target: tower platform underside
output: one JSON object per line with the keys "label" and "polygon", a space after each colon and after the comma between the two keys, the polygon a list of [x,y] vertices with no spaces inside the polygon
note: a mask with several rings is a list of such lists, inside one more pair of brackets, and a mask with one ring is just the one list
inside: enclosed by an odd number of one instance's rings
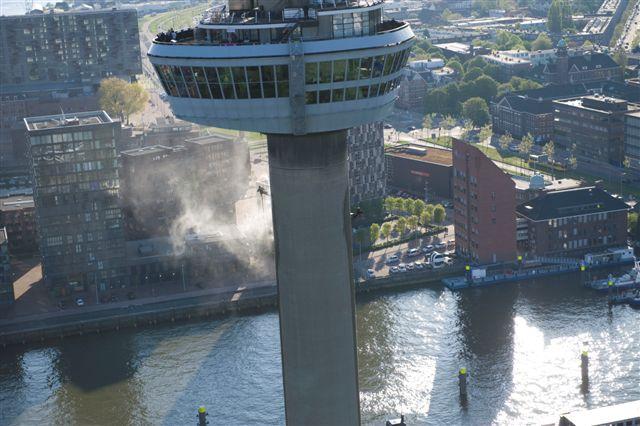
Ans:
{"label": "tower platform underside", "polygon": [[347,132],[343,130],[299,136],[287,135],[268,135],[268,145],[277,274],[286,416],[289,425],[358,425],[360,417],[356,351],[354,286],[352,272],[351,232],[348,183]]}

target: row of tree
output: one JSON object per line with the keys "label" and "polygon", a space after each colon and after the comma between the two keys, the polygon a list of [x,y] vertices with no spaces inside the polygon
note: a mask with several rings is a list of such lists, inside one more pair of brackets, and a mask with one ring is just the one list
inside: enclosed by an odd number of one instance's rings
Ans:
{"label": "row of tree", "polygon": [[572,18],[572,12],[571,5],[569,0],[553,0],[549,9],[547,17],[547,27],[551,33],[559,34],[566,30],[571,30],[575,28]]}
{"label": "row of tree", "polygon": [[440,204],[428,204],[419,199],[415,200],[410,198],[392,197],[387,197],[384,201],[384,207],[388,214],[391,214],[405,216],[415,216],[424,227],[432,223],[441,224],[446,218],[446,209]]}
{"label": "row of tree", "polygon": [[[534,81],[514,76],[508,80],[504,81],[497,65],[489,64],[481,57],[477,56],[462,64],[455,57],[448,61],[446,65],[455,71],[459,81],[451,83],[443,87],[431,90],[425,98],[425,112],[447,115],[458,116],[463,113],[463,106],[466,101],[473,98],[481,98],[487,106],[486,110],[488,113],[488,103],[497,96],[508,92],[538,88],[542,86]],[[479,123],[485,123],[480,118]],[[477,100],[473,102],[478,106]]]}

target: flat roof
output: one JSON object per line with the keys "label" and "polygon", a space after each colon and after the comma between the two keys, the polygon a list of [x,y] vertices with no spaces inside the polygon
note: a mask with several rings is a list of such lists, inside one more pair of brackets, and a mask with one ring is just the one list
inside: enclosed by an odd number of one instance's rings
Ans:
{"label": "flat roof", "polygon": [[435,44],[433,45],[439,48],[444,49],[455,52],[462,53],[469,53],[470,47],[470,45],[458,42],[450,42],[452,43],[447,43]]}
{"label": "flat roof", "polygon": [[128,157],[138,157],[156,154],[161,153],[171,153],[177,151],[183,150],[185,148],[181,146],[173,147],[169,147],[162,145],[152,145],[139,148],[135,148],[128,150],[122,151],[121,155]]}
{"label": "flat roof", "polygon": [[[405,158],[418,161],[446,166],[453,166],[452,150],[431,147],[413,146],[405,147],[394,148],[385,152],[385,155],[396,157]],[[424,150],[424,153],[417,153],[421,150]],[[412,149],[416,150],[413,154],[411,151]]]}
{"label": "flat roof", "polygon": [[[582,183],[581,181],[574,179],[563,178],[565,179],[558,179],[550,181],[545,180],[545,184],[544,191],[556,191],[568,189],[572,189],[581,187]],[[526,179],[522,177],[518,176],[511,176],[515,184],[517,190],[526,190],[530,189],[530,179]]]}
{"label": "flat roof", "polygon": [[14,211],[21,210],[25,208],[34,208],[34,203],[33,196],[14,196],[0,199],[0,211]]}
{"label": "flat roof", "polygon": [[186,139],[184,143],[188,143],[200,145],[206,145],[224,142],[239,140],[239,136],[235,136],[222,134],[212,134],[214,135],[209,135]]}
{"label": "flat roof", "polygon": [[570,422],[575,426],[607,425],[610,424],[622,424],[621,422],[633,420],[640,421],[640,400],[620,404],[597,408],[591,410],[577,411],[562,415],[562,417]]}
{"label": "flat roof", "polygon": [[33,131],[46,130],[60,128],[74,127],[100,124],[113,123],[111,117],[104,111],[93,111],[89,112],[77,112],[65,114],[60,114],[43,116],[29,117],[23,118],[28,131]]}

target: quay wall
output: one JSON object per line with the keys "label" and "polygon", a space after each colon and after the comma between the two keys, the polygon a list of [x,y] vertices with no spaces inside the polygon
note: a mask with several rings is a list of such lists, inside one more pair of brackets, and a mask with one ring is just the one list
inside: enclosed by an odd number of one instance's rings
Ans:
{"label": "quay wall", "polygon": [[[275,309],[277,305],[277,290],[275,285],[255,291],[250,289],[235,293],[224,300],[202,300],[191,296],[192,302],[179,305],[155,307],[153,302],[138,307],[144,310],[121,308],[97,317],[91,312],[79,313],[68,318],[59,317],[54,321],[40,320],[26,321],[7,327],[0,326],[0,347],[17,344],[39,343],[84,335],[118,331],[122,329],[147,327],[167,323],[263,312]],[[418,271],[373,279],[356,283],[356,295],[381,291],[407,289],[440,282],[443,278],[461,274],[463,266],[453,266],[436,271]]]}

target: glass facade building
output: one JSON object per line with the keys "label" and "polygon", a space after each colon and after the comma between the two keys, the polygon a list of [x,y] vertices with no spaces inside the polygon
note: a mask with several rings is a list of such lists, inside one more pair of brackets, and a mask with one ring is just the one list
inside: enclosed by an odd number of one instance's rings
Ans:
{"label": "glass facade building", "polygon": [[75,114],[25,118],[27,129],[37,226],[39,235],[44,280],[56,294],[64,295],[74,291],[91,290],[98,292],[127,285],[122,217],[118,201],[119,182],[116,143],[120,130],[120,122],[114,122],[104,111]]}

